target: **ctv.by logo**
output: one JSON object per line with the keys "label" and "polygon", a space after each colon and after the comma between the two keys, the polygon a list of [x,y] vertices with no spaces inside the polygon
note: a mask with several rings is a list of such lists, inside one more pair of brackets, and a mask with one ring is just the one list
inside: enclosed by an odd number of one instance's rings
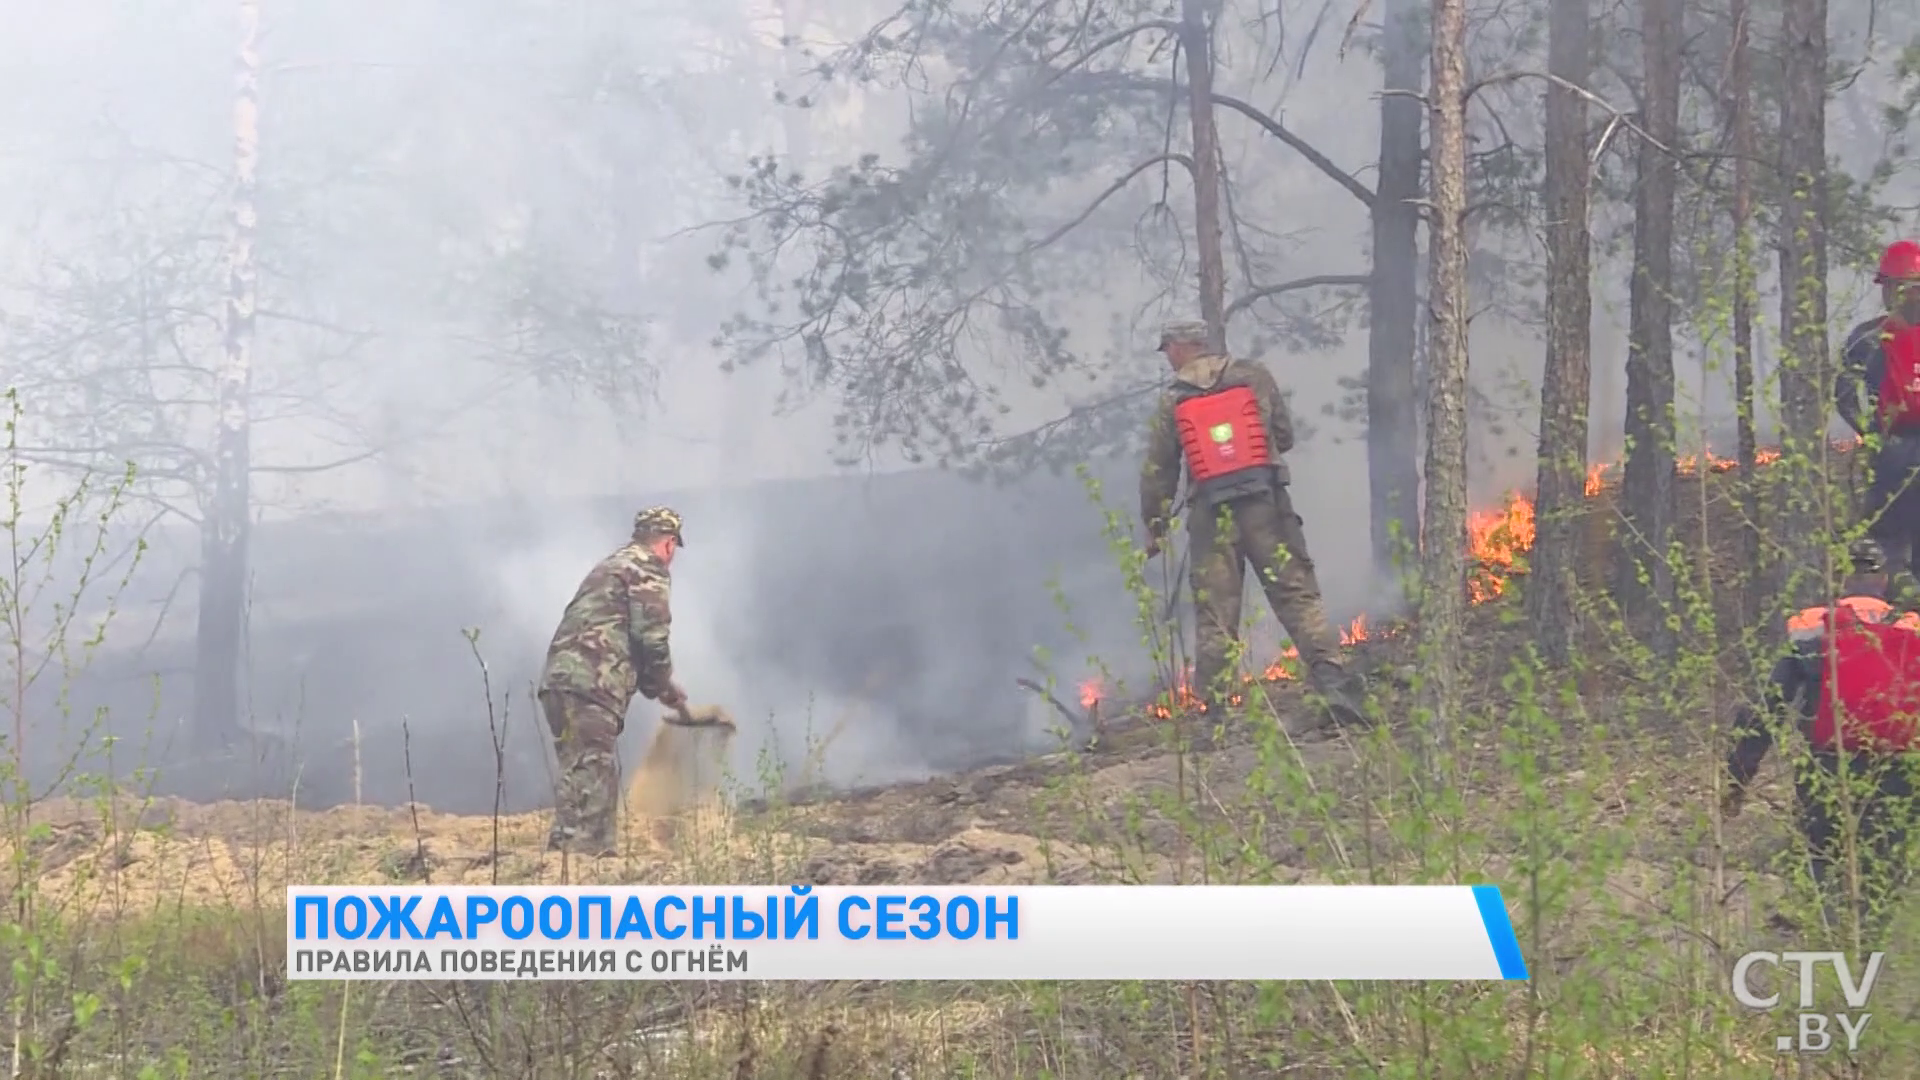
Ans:
{"label": "ctv.by logo", "polygon": [[[1878,976],[1885,953],[1873,952],[1860,979],[1856,982],[1847,957],[1840,952],[1774,952],[1756,951],[1741,956],[1732,969],[1731,987],[1734,997],[1743,1005],[1759,1011],[1771,1011],[1781,1003],[1778,991],[1764,997],[1754,994],[1748,981],[1751,969],[1757,965],[1796,965],[1800,976],[1796,1033],[1776,1038],[1777,1050],[1820,1053],[1833,1047],[1832,1027],[1837,1025],[1846,1038],[1846,1050],[1852,1054],[1873,1014],[1864,1011]],[[1830,1014],[1815,1011],[1815,969],[1823,963],[1832,967],[1850,1012]]]}

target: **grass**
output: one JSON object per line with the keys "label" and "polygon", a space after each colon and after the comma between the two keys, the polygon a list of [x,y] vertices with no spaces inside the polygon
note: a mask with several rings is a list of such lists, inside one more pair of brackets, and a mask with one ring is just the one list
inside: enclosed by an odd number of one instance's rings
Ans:
{"label": "grass", "polygon": [[[1580,660],[1558,669],[1534,657],[1519,606],[1525,577],[1474,609],[1468,702],[1443,759],[1419,749],[1420,648],[1412,634],[1382,635],[1363,645],[1385,726],[1363,738],[1304,744],[1287,737],[1277,718],[1306,707],[1298,683],[1255,684],[1245,720],[1206,754],[1182,746],[1177,725],[1145,723],[1099,749],[849,798],[705,806],[670,819],[628,818],[622,858],[586,865],[542,851],[545,815],[456,817],[410,808],[351,807],[311,814],[289,802],[194,806],[88,781],[79,751],[60,799],[29,789],[19,773],[30,681],[71,677],[99,637],[75,625],[76,592],[51,600],[32,588],[53,548],[89,545],[118,507],[112,491],[69,491],[52,527],[29,528],[14,492],[5,621],[10,633],[10,792],[4,837],[13,902],[1,926],[11,1075],[26,1077],[973,1077],[1641,1077],[1920,1074],[1909,912],[1883,933],[1824,924],[1803,875],[1779,758],[1745,817],[1725,821],[1717,811],[1726,717],[1764,669],[1767,644],[1736,616],[1741,567],[1727,565],[1738,518],[1726,476],[1682,484],[1678,595],[1672,615],[1690,646],[1653,656],[1591,574],[1582,595]],[[1527,985],[1036,983],[939,984],[296,983],[285,980],[285,884],[564,881],[667,882],[1496,882],[1504,888],[1534,977]],[[1791,1019],[1737,1007],[1726,976],[1742,951],[1832,946],[1860,956],[1869,946],[1890,952],[1860,1056],[1789,1060],[1772,1047]],[[1126,568],[1165,685],[1184,667],[1144,559],[1113,514],[1114,557]],[[1607,492],[1592,502],[1583,565],[1599,566],[1612,552]],[[90,721],[68,717],[56,727],[78,748],[89,745]],[[115,582],[82,578],[108,612]]]}

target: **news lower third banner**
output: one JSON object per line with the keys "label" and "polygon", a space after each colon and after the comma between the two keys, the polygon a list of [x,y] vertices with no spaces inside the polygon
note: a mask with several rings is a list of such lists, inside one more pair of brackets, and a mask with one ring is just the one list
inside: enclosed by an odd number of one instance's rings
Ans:
{"label": "news lower third banner", "polygon": [[1482,886],[1375,886],[681,887],[291,887],[288,899],[289,977],[304,980],[1396,980],[1523,980],[1529,977],[1499,888]]}

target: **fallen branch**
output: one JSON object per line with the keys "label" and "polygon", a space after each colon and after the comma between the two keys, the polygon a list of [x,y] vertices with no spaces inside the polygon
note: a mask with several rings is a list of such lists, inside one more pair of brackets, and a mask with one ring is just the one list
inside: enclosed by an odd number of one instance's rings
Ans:
{"label": "fallen branch", "polygon": [[1083,718],[1064,705],[1061,701],[1039,684],[1029,679],[1022,677],[1015,680],[1017,685],[1034,693],[1044,699],[1066,718],[1073,729],[1078,730],[1082,723]]}

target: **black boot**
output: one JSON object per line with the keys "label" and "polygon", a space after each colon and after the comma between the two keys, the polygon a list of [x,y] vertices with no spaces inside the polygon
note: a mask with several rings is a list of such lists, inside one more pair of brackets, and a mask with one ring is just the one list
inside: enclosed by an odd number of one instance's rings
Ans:
{"label": "black boot", "polygon": [[1347,671],[1343,665],[1333,661],[1323,661],[1314,665],[1311,674],[1314,687],[1325,701],[1325,707],[1331,721],[1345,727],[1371,727],[1371,721],[1364,712],[1365,686],[1359,677]]}

